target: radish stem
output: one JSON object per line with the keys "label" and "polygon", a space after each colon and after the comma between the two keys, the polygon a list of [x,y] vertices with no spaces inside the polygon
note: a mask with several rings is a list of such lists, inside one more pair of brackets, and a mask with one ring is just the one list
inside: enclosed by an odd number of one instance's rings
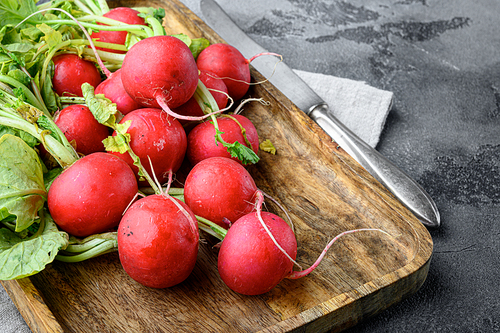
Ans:
{"label": "radish stem", "polygon": [[94,247],[82,253],[75,255],[68,255],[60,254],[56,255],[55,259],[59,261],[71,263],[83,261],[92,258],[108,253],[112,252],[117,251],[117,240],[105,240],[105,241]]}
{"label": "radish stem", "polygon": [[200,216],[196,216],[196,218],[200,223],[198,225],[200,229],[204,231],[221,240],[223,240],[226,234],[227,234],[227,230],[213,222]]}
{"label": "radish stem", "polygon": [[[182,196],[184,193],[184,189],[182,188],[174,188],[170,187],[168,190],[168,194],[174,196]],[[155,194],[152,188],[148,187],[144,187],[139,189],[141,192],[147,195]],[[162,187],[162,192],[167,194],[166,187]]]}

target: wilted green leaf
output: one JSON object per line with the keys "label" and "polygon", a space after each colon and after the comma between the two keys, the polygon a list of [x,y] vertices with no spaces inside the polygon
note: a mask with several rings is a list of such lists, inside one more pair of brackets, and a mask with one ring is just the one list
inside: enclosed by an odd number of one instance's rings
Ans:
{"label": "wilted green leaf", "polygon": [[69,242],[69,238],[67,234],[58,230],[51,217],[47,214],[45,218],[43,231],[38,235],[33,238],[22,239],[15,233],[6,228],[0,228],[0,280],[8,280],[17,279],[33,275],[44,269],[46,265],[52,262],[59,251],[67,246]]}
{"label": "wilted green leaf", "polygon": [[41,38],[46,42],[49,47],[49,49],[51,49],[59,45],[62,41],[62,36],[60,32],[43,23],[38,25],[37,24],[37,28],[44,33],[44,37]]}
{"label": "wilted green leaf", "polygon": [[272,143],[269,139],[264,140],[259,146],[260,149],[266,152],[268,152],[274,155],[276,154],[276,149]]}
{"label": "wilted green leaf", "polygon": [[197,39],[192,39],[190,44],[189,47],[194,58],[196,59],[201,52],[210,45],[210,43],[207,39],[203,38],[195,38]]}
{"label": "wilted green leaf", "polygon": [[119,134],[107,137],[107,138],[103,140],[103,143],[107,152],[117,152],[121,154],[123,154],[128,151],[129,147],[128,141],[131,140],[126,138],[130,136],[128,135],[123,135],[119,133]]}
{"label": "wilted green leaf", "polygon": [[11,70],[6,74],[9,76],[18,81],[24,85],[26,85],[26,86],[30,84],[31,80],[29,76],[21,70],[17,68]]}
{"label": "wilted green leaf", "polygon": [[82,92],[85,99],[87,105],[94,116],[99,123],[106,125],[113,128],[115,125],[116,119],[115,114],[118,112],[115,103],[113,103],[102,95],[94,95],[94,87],[87,83],[83,83],[82,86]]}
{"label": "wilted green leaf", "polygon": [[43,169],[36,152],[30,147],[19,137],[9,134],[5,134],[0,139],[0,209],[4,211],[3,216],[7,213],[17,216],[16,223],[16,231],[24,230],[32,224],[38,213],[43,206],[47,196],[47,193],[44,186],[43,173]]}

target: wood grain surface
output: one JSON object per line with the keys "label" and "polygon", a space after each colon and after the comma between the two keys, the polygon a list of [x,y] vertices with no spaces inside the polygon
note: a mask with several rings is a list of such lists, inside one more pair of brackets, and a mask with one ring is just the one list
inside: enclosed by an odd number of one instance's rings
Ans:
{"label": "wood grain surface", "polygon": [[[427,277],[433,246],[430,235],[417,219],[313,122],[269,83],[251,86],[248,96],[262,98],[267,105],[254,102],[245,105],[243,114],[255,123],[261,141],[269,139],[277,149],[276,155],[260,152],[261,161],[249,169],[259,187],[286,208],[294,224],[298,245],[297,261],[304,268],[309,267],[317,258],[330,239],[344,231],[359,228],[380,228],[391,235],[373,231],[359,232],[342,237],[334,244],[319,267],[307,277],[297,280],[285,280],[267,294],[250,297],[234,293],[224,285],[217,272],[217,250],[212,247],[214,240],[209,238],[200,243],[200,252],[195,269],[186,281],[173,288],[158,290],[145,287],[130,279],[121,267],[117,254],[110,254],[77,264],[54,262],[43,271],[31,277],[2,283],[33,332],[314,332],[341,331],[382,310],[417,291]],[[192,37],[204,37],[213,42],[223,41],[179,1],[160,1],[110,1],[111,6],[148,6],[165,8],[167,33],[185,33]],[[267,200],[267,209],[279,215],[284,215],[273,202]],[[264,78],[253,70],[253,79],[256,83]]]}

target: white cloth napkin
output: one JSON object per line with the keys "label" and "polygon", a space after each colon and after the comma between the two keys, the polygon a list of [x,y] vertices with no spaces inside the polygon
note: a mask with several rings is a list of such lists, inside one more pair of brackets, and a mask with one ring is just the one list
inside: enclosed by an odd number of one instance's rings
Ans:
{"label": "white cloth napkin", "polygon": [[316,73],[307,72],[299,70],[294,70],[329,106],[334,115],[345,125],[357,135],[371,146],[375,147],[378,142],[393,101],[393,93],[389,91],[378,89],[368,85],[364,82],[341,78],[333,76]]}

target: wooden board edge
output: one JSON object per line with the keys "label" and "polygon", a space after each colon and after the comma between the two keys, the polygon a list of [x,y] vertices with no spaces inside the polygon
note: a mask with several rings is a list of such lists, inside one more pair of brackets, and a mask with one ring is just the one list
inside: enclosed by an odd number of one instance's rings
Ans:
{"label": "wooden board edge", "polygon": [[[411,263],[394,272],[335,297],[295,316],[282,321],[271,327],[263,329],[258,333],[291,332],[321,332],[336,333],[352,327],[365,320],[383,311],[416,293],[424,283],[428,275],[431,259],[430,257],[425,263],[416,270],[410,273],[406,272]],[[394,275],[398,276],[398,279],[394,279]],[[380,287],[381,281],[385,285]],[[404,277],[399,275],[407,273]],[[393,295],[398,295],[397,299]]]}
{"label": "wooden board edge", "polygon": [[419,222],[414,230],[418,235],[418,242],[419,246],[413,258],[403,267],[337,296],[295,316],[284,320],[273,326],[260,331],[259,333],[282,332],[338,332],[354,326],[360,322],[381,312],[417,292],[424,283],[427,277],[433,253],[433,243],[432,238],[428,230]]}
{"label": "wooden board edge", "polygon": [[64,331],[60,324],[47,306],[38,290],[34,286],[29,278],[25,278],[17,280],[0,281],[0,282],[28,325],[33,333],[63,333]]}

